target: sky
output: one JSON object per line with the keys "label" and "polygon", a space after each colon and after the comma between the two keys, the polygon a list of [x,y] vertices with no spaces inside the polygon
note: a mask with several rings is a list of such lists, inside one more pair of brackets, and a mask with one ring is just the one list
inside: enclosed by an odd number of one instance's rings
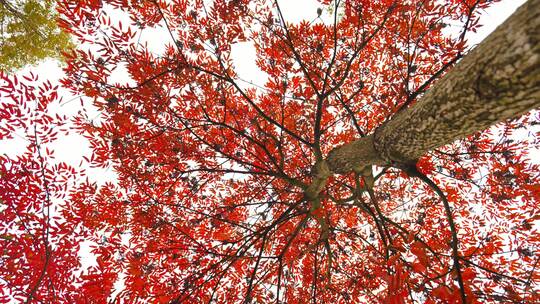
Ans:
{"label": "sky", "polygon": [[[470,45],[475,45],[479,43],[500,24],[514,12],[526,0],[502,0],[483,12],[480,22],[483,26],[475,33],[470,32],[466,35]],[[264,84],[265,76],[255,64],[256,55],[253,46],[248,42],[233,45],[232,55],[238,75],[243,79],[250,81],[256,84]],[[87,141],[81,136],[76,134],[71,135],[60,138],[53,147],[57,161],[62,161],[74,166],[79,166],[84,155],[88,156],[90,151]],[[299,22],[303,20],[313,21],[317,16],[318,1],[312,0],[279,0],[284,17],[289,22]],[[55,82],[65,74],[56,60],[47,60],[36,66],[30,66],[20,71],[20,74],[24,74],[31,70],[38,73],[41,79],[48,79]],[[81,108],[80,96],[73,96],[64,89],[61,93],[63,100],[56,110],[60,113],[73,117]],[[15,155],[24,151],[25,141],[21,137],[7,141],[0,141],[0,154]],[[100,176],[96,181],[101,184],[105,181],[114,180],[116,175],[109,169],[95,169],[87,168],[92,176]],[[142,39],[147,41],[158,53],[164,44],[162,36],[145,32]],[[331,15],[324,11],[321,17],[325,23],[331,23]],[[99,112],[93,112],[94,117],[99,118]],[[121,74],[116,76],[120,79],[125,78]],[[87,110],[92,108],[87,106]]]}
{"label": "sky", "polygon": [[[467,37],[470,45],[474,45],[479,43],[500,24],[516,10],[526,0],[502,0],[483,13],[480,22],[483,26],[475,33],[469,33]],[[51,147],[55,150],[56,160],[65,162],[78,168],[83,156],[90,156],[90,151],[88,143],[81,135],[73,134],[62,137]],[[232,56],[239,76],[243,79],[251,81],[257,84],[264,84],[264,76],[255,64],[256,55],[254,48],[248,43],[242,43],[234,46]],[[279,0],[286,21],[297,22],[304,20],[310,21],[316,18],[318,5],[315,0]],[[48,79],[55,82],[64,75],[58,62],[53,60],[47,60],[38,65],[23,69],[20,73],[24,74],[31,70],[40,75],[40,79]],[[81,108],[81,96],[72,96],[64,89],[61,93],[63,100],[56,108],[58,112],[73,117]],[[13,156],[25,150],[26,142],[21,136],[10,140],[0,141],[0,154],[6,154]],[[115,174],[112,169],[97,169],[87,168],[89,177],[100,184],[115,180]],[[146,40],[159,51],[160,46],[164,45],[163,36],[146,33],[141,38]],[[88,267],[96,262],[89,255],[89,244],[83,244],[81,254],[86,259],[83,259],[83,267]],[[323,12],[322,16],[323,22],[331,22],[331,15],[327,12]],[[98,119],[99,113],[94,111],[93,116]],[[90,105],[86,108],[92,111]],[[121,74],[116,77],[122,78]]]}

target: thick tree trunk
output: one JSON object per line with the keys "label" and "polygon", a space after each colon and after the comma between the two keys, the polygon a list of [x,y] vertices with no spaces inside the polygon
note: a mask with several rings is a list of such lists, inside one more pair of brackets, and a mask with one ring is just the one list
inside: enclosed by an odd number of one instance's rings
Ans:
{"label": "thick tree trunk", "polygon": [[409,108],[400,112],[372,135],[341,146],[330,152],[326,160],[330,171],[334,173],[343,173],[370,165],[378,165],[392,163],[411,164],[428,151],[486,128],[501,121],[520,115],[540,105],[540,0],[530,0],[520,8],[442,78],[432,86],[418,102]]}

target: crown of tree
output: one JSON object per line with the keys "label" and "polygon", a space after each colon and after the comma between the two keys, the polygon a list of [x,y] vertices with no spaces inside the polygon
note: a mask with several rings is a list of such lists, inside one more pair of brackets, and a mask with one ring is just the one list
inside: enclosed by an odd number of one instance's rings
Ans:
{"label": "crown of tree", "polygon": [[[57,3],[61,27],[78,40],[77,49],[68,53],[62,87],[89,100],[100,116],[93,115],[88,104],[74,119],[54,114],[60,87],[39,80],[33,72],[21,78],[0,73],[0,140],[23,136],[27,141],[27,151],[19,157],[0,156],[0,304],[19,300],[28,303],[372,303],[531,303],[539,301],[539,271],[540,167],[530,160],[530,151],[539,148],[538,111],[527,112],[540,105],[540,0],[530,0],[476,48],[468,49],[465,34],[478,28],[479,13],[497,1],[477,0],[411,1],[322,1],[313,8],[313,21],[288,23],[278,2],[259,0],[170,0],[138,1],[116,0],[62,0]],[[92,167],[113,168],[118,175],[117,182],[100,185],[84,179],[84,170],[54,161],[50,145],[58,138],[74,132],[87,138],[93,153],[83,161]],[[240,77],[233,60],[233,48],[246,43],[256,50],[260,79],[254,81]],[[79,249],[88,240],[96,262],[86,270],[81,267]],[[158,51],[140,40],[141,36],[159,33],[163,48]],[[126,82],[118,82],[117,72],[125,76]]]}

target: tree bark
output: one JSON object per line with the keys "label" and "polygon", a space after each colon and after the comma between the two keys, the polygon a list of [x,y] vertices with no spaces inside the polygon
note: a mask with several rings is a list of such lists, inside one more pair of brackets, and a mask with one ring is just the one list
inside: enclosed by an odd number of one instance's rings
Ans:
{"label": "tree bark", "polygon": [[398,113],[390,120],[379,128],[371,135],[336,148],[329,153],[326,160],[330,171],[334,173],[345,173],[357,168],[373,165],[392,164],[414,164],[416,160],[430,150],[445,145],[504,120],[518,116],[540,105],[540,0],[530,0],[521,7],[478,46],[467,55],[449,72],[432,86],[417,103]]}

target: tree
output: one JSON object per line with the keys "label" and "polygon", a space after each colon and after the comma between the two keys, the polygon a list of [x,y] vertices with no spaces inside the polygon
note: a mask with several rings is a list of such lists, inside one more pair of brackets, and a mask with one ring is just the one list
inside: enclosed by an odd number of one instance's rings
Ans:
{"label": "tree", "polygon": [[61,51],[68,49],[71,45],[69,35],[58,28],[56,21],[56,12],[54,8],[55,1],[51,0],[0,0],[0,70],[9,71],[23,67],[28,64],[33,64],[47,57],[61,58]]}
{"label": "tree", "polygon": [[[100,187],[86,180],[67,192],[66,182],[81,173],[63,164],[53,165],[45,145],[67,129],[58,129],[67,118],[49,115],[47,109],[57,98],[56,89],[46,82],[39,88],[33,75],[21,80],[3,75],[1,89],[10,99],[2,109],[2,137],[11,137],[16,128],[27,130],[28,152],[19,159],[3,158],[1,191],[3,256],[2,289],[26,302],[103,302],[202,303],[531,303],[539,300],[538,244],[540,167],[529,159],[529,150],[540,145],[537,134],[525,138],[515,135],[521,129],[533,130],[540,118],[533,109],[540,104],[539,56],[540,0],[530,0],[473,51],[466,48],[466,33],[478,28],[478,12],[496,1],[335,1],[333,23],[322,24],[318,8],[313,8],[314,22],[285,23],[280,5],[266,1],[127,1],[65,0],[58,3],[62,27],[79,39],[80,47],[68,55],[64,87],[91,98],[102,118],[83,112],[75,119],[76,131],[88,138],[94,153],[86,160],[93,166],[115,168],[119,182]],[[232,45],[250,41],[258,53],[257,65],[267,76],[262,84],[247,81],[237,76],[231,54]],[[76,265],[78,245],[84,239],[92,239],[96,264],[81,273]],[[141,32],[161,27],[166,48],[157,54],[140,41]],[[461,30],[453,39],[444,30],[450,23]],[[132,20],[130,25],[112,19],[110,11]],[[116,72],[130,74],[124,83],[113,79]],[[51,197],[65,198],[55,205]],[[331,1],[321,1],[323,11]]]}

